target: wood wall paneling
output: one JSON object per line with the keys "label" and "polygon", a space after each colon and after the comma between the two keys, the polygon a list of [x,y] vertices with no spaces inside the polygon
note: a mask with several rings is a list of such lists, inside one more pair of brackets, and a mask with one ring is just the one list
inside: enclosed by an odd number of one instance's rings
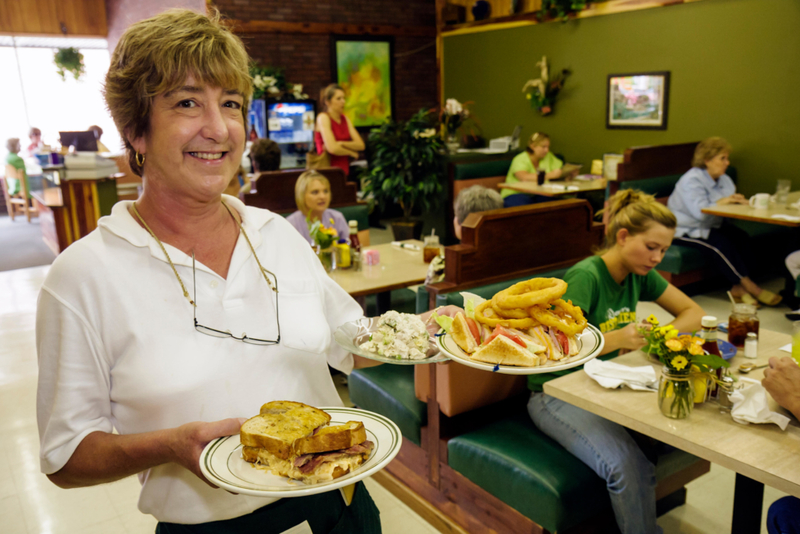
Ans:
{"label": "wood wall paneling", "polygon": [[107,35],[106,9],[104,0],[28,0],[24,1],[14,0],[0,0],[0,33],[17,34],[63,36],[62,23],[66,28],[66,36],[80,36],[103,37]]}

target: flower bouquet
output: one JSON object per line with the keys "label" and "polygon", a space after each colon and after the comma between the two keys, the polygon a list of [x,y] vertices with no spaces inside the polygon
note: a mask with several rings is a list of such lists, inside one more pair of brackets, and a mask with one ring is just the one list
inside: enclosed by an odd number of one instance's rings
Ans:
{"label": "flower bouquet", "polygon": [[307,222],[309,226],[309,233],[315,244],[315,250],[326,271],[329,272],[335,269],[334,253],[334,249],[333,245],[337,242],[338,232],[333,226],[335,224],[333,218],[329,219],[330,227],[325,227],[319,219],[313,222],[307,217]]}
{"label": "flower bouquet", "polygon": [[542,60],[536,64],[541,70],[541,77],[539,78],[530,80],[523,86],[522,91],[531,102],[531,106],[539,110],[542,115],[545,116],[551,113],[557,96],[563,87],[565,80],[572,73],[568,69],[564,69],[558,74],[551,79],[549,75],[549,71],[546,56],[543,56]]}
{"label": "flower bouquet", "polygon": [[691,412],[695,402],[701,402],[705,397],[707,382],[712,375],[711,371],[723,367],[729,367],[728,362],[716,355],[706,353],[703,347],[704,339],[691,334],[680,334],[673,325],[660,326],[658,320],[651,314],[647,319],[647,323],[638,330],[647,342],[642,350],[657,359],[664,365],[659,386],[659,406],[663,414],[669,417],[679,419],[687,417]]}
{"label": "flower bouquet", "polygon": [[450,151],[454,152],[458,147],[457,132],[464,122],[470,115],[469,111],[466,106],[470,103],[461,103],[455,99],[447,99],[445,106],[442,110],[440,116],[440,120],[446,136],[446,143]]}

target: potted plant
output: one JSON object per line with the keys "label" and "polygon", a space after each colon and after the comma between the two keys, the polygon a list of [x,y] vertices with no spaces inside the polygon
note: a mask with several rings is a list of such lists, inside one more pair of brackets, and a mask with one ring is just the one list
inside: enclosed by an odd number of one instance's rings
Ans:
{"label": "potted plant", "polygon": [[564,69],[550,79],[547,61],[544,55],[542,60],[536,64],[541,70],[541,77],[536,79],[528,80],[521,91],[526,94],[526,98],[530,100],[531,106],[539,110],[542,116],[546,116],[552,112],[557,97],[563,86],[566,79],[571,73],[568,69]]}
{"label": "potted plant", "polygon": [[68,48],[59,48],[54,55],[54,62],[57,67],[57,72],[64,82],[66,78],[66,72],[72,73],[76,81],[85,73],[84,57],[77,48],[70,47]]}
{"label": "potted plant", "polygon": [[393,204],[399,204],[403,211],[403,220],[392,222],[392,228],[396,240],[420,238],[422,229],[422,221],[412,221],[413,210],[421,208],[428,213],[437,207],[443,191],[440,156],[443,146],[442,140],[438,135],[438,121],[434,112],[422,109],[405,123],[391,120],[372,130],[368,137],[369,151],[371,157],[365,183],[365,193],[371,194],[382,210]]}

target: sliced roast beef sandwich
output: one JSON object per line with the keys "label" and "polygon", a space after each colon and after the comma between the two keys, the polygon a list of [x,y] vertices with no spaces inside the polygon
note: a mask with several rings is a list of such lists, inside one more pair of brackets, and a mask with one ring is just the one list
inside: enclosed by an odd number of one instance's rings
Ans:
{"label": "sliced roast beef sandwich", "polygon": [[246,421],[241,427],[240,438],[242,445],[242,456],[245,461],[261,465],[274,474],[300,480],[307,484],[312,484],[332,480],[346,474],[355,469],[368,459],[374,444],[368,441],[363,423],[352,421],[342,425],[329,426],[330,416],[322,410],[300,403],[289,401],[274,401],[262,406],[260,414]]}

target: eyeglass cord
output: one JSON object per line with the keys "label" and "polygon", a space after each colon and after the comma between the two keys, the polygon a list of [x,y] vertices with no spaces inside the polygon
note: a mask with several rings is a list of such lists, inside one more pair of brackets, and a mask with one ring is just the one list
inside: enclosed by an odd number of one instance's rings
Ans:
{"label": "eyeglass cord", "polygon": [[[164,246],[144,220],[136,208],[136,204],[134,201],[131,205],[134,214],[157,243],[160,247],[180,284],[184,296],[194,308],[196,306],[195,302],[191,299],[185,286]],[[277,294],[277,290],[264,272],[265,270],[261,264],[249,239],[240,221],[236,218],[228,205],[224,202],[222,202],[223,205],[237,224],[241,232],[248,244],[259,267],[261,273],[271,289]]]}

